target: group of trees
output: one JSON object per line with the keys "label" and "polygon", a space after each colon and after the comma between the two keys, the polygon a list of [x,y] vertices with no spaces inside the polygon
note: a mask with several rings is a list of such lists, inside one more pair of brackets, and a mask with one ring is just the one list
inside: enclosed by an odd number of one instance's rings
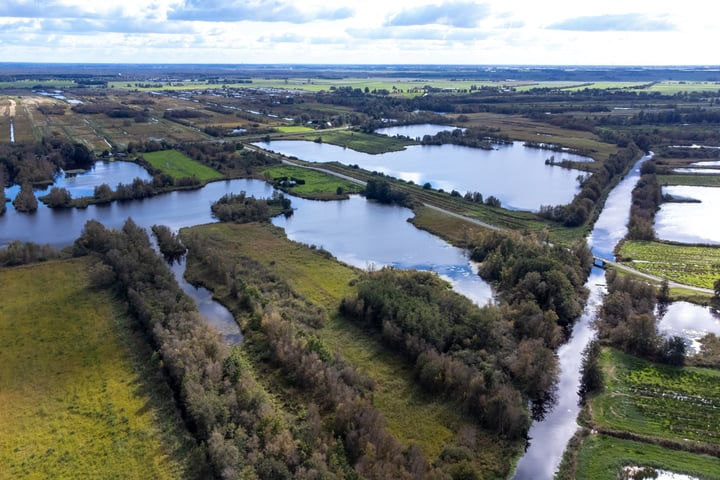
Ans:
{"label": "group of trees", "polygon": [[403,206],[411,206],[411,199],[407,193],[395,190],[391,186],[388,180],[372,178],[367,181],[364,191],[366,198],[377,201],[384,204],[397,204]]}
{"label": "group of trees", "polygon": [[[428,463],[419,449],[414,446],[406,450],[388,431],[383,417],[372,404],[373,382],[346,362],[339,353],[331,351],[312,330],[324,324],[328,313],[298,295],[268,267],[246,257],[229,261],[224,251],[189,233],[183,237],[189,248],[188,260],[189,268],[200,270],[199,276],[217,292],[224,292],[222,299],[240,318],[244,318],[245,349],[254,354],[257,361],[271,364],[280,370],[291,387],[308,393],[313,400],[308,404],[306,426],[293,429],[300,434],[295,440],[295,456],[284,464],[294,474],[293,478],[394,478],[403,479],[446,478]],[[298,462],[305,454],[327,462],[323,476],[305,477],[298,475]]]}
{"label": "group of trees", "polygon": [[492,150],[494,144],[508,144],[512,143],[507,135],[499,133],[499,129],[494,129],[478,127],[472,127],[465,129],[457,129],[441,131],[434,135],[425,135],[420,142],[424,145],[432,145],[453,144],[488,150]]}
{"label": "group of trees", "polygon": [[[96,255],[101,262],[91,269],[90,278],[94,286],[112,286],[126,302],[128,309],[157,352],[163,368],[178,397],[188,427],[201,443],[199,454],[206,455],[209,466],[205,476],[225,479],[244,478],[276,479],[347,478],[344,469],[352,470],[345,459],[345,448],[336,443],[316,444],[322,439],[314,433],[320,428],[317,412],[312,406],[292,423],[275,407],[274,403],[257,381],[242,349],[228,347],[217,332],[198,314],[192,301],[183,294],[165,263],[154,251],[144,230],[129,219],[120,230],[108,230],[96,221],[89,221],[74,246],[75,255]],[[347,406],[349,416],[355,412]]]}
{"label": "group of trees", "polygon": [[596,324],[599,339],[603,342],[631,354],[655,361],[681,366],[685,362],[686,346],[682,337],[665,337],[659,333],[655,309],[658,299],[658,293],[654,286],[644,281],[627,276],[618,275],[614,269],[606,273],[608,292],[604,299]]}
{"label": "group of trees", "polygon": [[272,198],[264,199],[256,199],[252,196],[248,197],[244,191],[237,194],[230,193],[225,195],[211,205],[212,216],[223,222],[230,222],[243,223],[268,220],[271,217],[281,214],[292,215],[291,201],[281,193],[273,192]]}
{"label": "group of trees", "polygon": [[655,214],[659,207],[662,200],[662,192],[655,173],[655,163],[652,161],[645,161],[641,167],[641,176],[633,190],[629,221],[627,238],[634,240],[651,240],[655,239],[654,222]]}

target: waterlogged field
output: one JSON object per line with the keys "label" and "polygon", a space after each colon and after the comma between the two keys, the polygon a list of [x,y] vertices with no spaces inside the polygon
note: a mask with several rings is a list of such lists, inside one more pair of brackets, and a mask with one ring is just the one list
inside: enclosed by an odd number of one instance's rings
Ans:
{"label": "waterlogged field", "polygon": [[579,450],[576,475],[576,480],[616,480],[622,469],[629,466],[647,466],[676,473],[680,473],[703,479],[715,479],[720,478],[720,463],[716,458],[706,455],[700,455],[682,451],[669,449],[656,445],[621,439],[599,434],[595,434],[586,438]]}
{"label": "waterlogged field", "polygon": [[631,260],[632,267],[639,271],[688,285],[712,289],[714,283],[720,276],[720,247],[677,245],[659,242],[637,241],[625,241],[622,246],[620,253],[621,257]]}
{"label": "waterlogged field", "polygon": [[171,393],[161,388],[165,383],[149,365],[150,351],[133,338],[125,318],[117,311],[109,292],[89,290],[86,276],[87,264],[85,260],[73,260],[0,270],[0,284],[3,293],[0,308],[0,478],[185,478],[187,472],[182,458],[188,456],[191,443],[179,428],[180,420],[167,403]]}
{"label": "waterlogged field", "polygon": [[203,181],[215,180],[223,177],[223,175],[215,170],[191,159],[181,152],[176,150],[166,150],[157,152],[145,153],[142,155],[152,166],[176,178],[190,177],[194,176]]}
{"label": "waterlogged field", "polygon": [[594,423],[600,427],[681,442],[690,441],[720,445],[720,417],[717,413],[720,408],[720,371],[693,367],[674,367],[652,363],[607,348],[600,356],[606,383],[603,393],[592,400],[592,415]]}
{"label": "waterlogged field", "polygon": [[287,165],[265,169],[259,175],[271,182],[275,179],[283,178],[301,180],[305,183],[297,183],[293,186],[289,187],[282,187],[292,194],[303,197],[308,197],[316,199],[337,198],[343,194],[348,194],[359,193],[363,188],[360,184],[341,179],[341,178],[305,168],[296,167]]}

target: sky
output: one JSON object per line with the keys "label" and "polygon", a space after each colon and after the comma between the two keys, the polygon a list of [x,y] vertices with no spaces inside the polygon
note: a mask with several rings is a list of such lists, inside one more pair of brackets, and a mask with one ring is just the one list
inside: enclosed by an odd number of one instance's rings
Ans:
{"label": "sky", "polygon": [[543,2],[536,0],[381,0],[59,0],[2,0],[0,7],[0,62],[127,63],[427,64],[526,65],[720,65],[717,22],[720,4],[703,0],[551,0]]}

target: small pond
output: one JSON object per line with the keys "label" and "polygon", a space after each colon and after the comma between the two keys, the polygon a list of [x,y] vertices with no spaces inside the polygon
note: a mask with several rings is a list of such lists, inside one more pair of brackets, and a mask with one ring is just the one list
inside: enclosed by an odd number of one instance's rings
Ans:
{"label": "small pond", "polygon": [[684,203],[670,202],[662,203],[660,209],[655,216],[655,229],[659,239],[683,243],[720,244],[720,222],[715,221],[717,214],[717,209],[720,204],[720,188],[689,186],[667,186],[662,188],[663,194],[669,194],[677,198],[700,200],[700,203]]}

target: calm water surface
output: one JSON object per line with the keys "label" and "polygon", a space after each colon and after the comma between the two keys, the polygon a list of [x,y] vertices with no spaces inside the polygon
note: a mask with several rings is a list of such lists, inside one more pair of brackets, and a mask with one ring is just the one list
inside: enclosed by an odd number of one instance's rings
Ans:
{"label": "calm water surface", "polygon": [[500,199],[504,208],[536,211],[543,205],[559,205],[569,203],[579,190],[578,176],[584,172],[544,164],[546,159],[554,155],[557,162],[563,159],[587,161],[585,157],[525,147],[519,142],[509,145],[498,145],[496,150],[491,151],[455,145],[427,146],[415,145],[407,147],[404,151],[372,155],[333,145],[308,141],[274,141],[255,145],[289,156],[315,162],[326,162],[335,161],[348,165],[357,165],[366,170],[379,172],[421,185],[429,182],[433,188],[448,191],[456,190],[462,194],[468,192],[479,192],[486,197],[492,195]]}
{"label": "calm water surface", "polygon": [[674,302],[667,307],[667,311],[663,314],[659,315],[659,330],[664,334],[668,336],[680,336],[688,340],[690,344],[691,353],[697,353],[700,348],[700,344],[699,340],[709,333],[713,333],[720,336],[720,312],[715,309],[686,302]]}
{"label": "calm water surface", "polygon": [[697,199],[702,203],[662,203],[655,217],[655,229],[659,239],[684,243],[720,244],[720,222],[716,221],[720,202],[720,188],[689,186],[667,186],[662,188],[663,194],[667,193],[675,197]]}

